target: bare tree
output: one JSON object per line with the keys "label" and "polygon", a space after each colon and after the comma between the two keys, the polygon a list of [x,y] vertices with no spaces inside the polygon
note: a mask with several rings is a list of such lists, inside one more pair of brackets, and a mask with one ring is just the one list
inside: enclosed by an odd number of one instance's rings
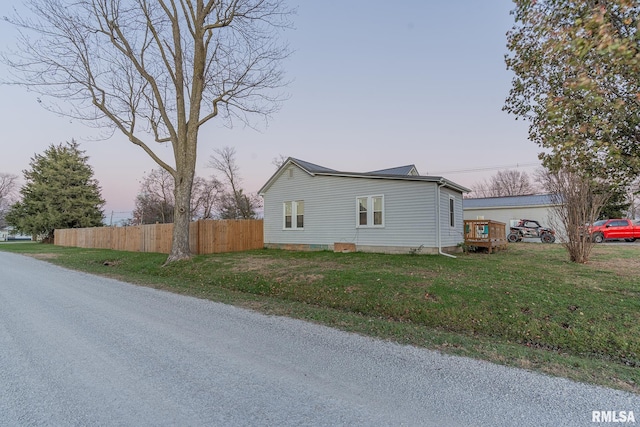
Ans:
{"label": "bare tree", "polygon": [[566,169],[562,169],[557,172],[543,172],[538,176],[545,188],[551,195],[554,204],[553,215],[550,222],[553,227],[557,229],[559,224],[564,228],[566,235],[560,237],[561,242],[567,250],[571,261],[578,263],[587,263],[594,244],[586,228],[590,224],[597,220],[600,212],[610,196],[607,186],[597,180]]}
{"label": "bare tree", "polygon": [[288,160],[288,157],[283,155],[284,154],[279,154],[278,156],[273,158],[271,163],[278,169]]}
{"label": "bare tree", "polygon": [[9,206],[13,203],[16,196],[18,178],[16,175],[4,173],[0,173],[0,227],[6,225],[4,218]]}
{"label": "bare tree", "polygon": [[488,180],[484,180],[473,187],[473,197],[494,197],[513,196],[533,194],[537,191],[529,176],[526,172],[515,170],[506,170],[504,171],[499,171]]}
{"label": "bare tree", "polygon": [[175,203],[174,194],[174,178],[170,173],[163,169],[154,169],[144,177],[141,183],[140,191],[135,200],[135,208],[133,214],[135,223],[140,224],[167,223],[172,223],[173,221]]}
{"label": "bare tree", "polygon": [[[173,241],[167,262],[190,257],[189,242],[190,200],[195,171],[199,130],[205,124],[216,117],[229,127],[235,119],[255,127],[254,117],[267,118],[277,110],[284,97],[278,90],[286,84],[280,64],[289,53],[287,46],[279,42],[281,30],[290,26],[291,10],[285,7],[284,0],[184,0],[140,0],[122,1],[100,0],[25,0],[24,4],[31,13],[27,16],[17,14],[7,20],[21,30],[17,48],[2,57],[14,72],[12,83],[22,85],[41,95],[42,105],[54,111],[120,132],[143,150],[161,167],[172,175],[176,183],[174,194],[175,204]],[[171,145],[173,161],[165,161],[154,151],[151,142]]]}
{"label": "bare tree", "polygon": [[216,209],[220,202],[221,195],[223,190],[222,185],[214,176],[209,180],[196,176],[194,180],[192,195],[191,209],[192,215],[194,219],[210,219],[214,218]]}
{"label": "bare tree", "polygon": [[[142,179],[139,194],[136,196],[133,222],[137,224],[169,223],[173,222],[175,200],[173,195],[175,186],[173,176],[163,169],[154,169]],[[193,219],[202,219],[213,218],[215,209],[219,203],[222,189],[221,183],[214,178],[209,180],[195,176],[191,195],[190,210]]]}
{"label": "bare tree", "polygon": [[245,194],[241,185],[242,179],[239,172],[239,167],[235,161],[236,150],[227,146],[221,149],[215,149],[209,160],[208,166],[221,173],[223,177],[222,181],[227,187],[223,193],[220,202],[220,217],[223,219],[250,219],[256,217],[256,209],[260,207],[260,202],[257,196],[252,194]]}

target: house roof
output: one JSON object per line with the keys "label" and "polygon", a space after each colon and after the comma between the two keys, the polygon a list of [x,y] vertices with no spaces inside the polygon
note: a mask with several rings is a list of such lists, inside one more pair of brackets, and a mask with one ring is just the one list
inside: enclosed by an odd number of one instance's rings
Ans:
{"label": "house roof", "polygon": [[369,172],[367,173],[373,174],[377,174],[400,175],[408,175],[419,176],[416,166],[412,164],[410,165],[400,166],[398,167],[380,170]]}
{"label": "house roof", "polygon": [[521,207],[542,206],[548,206],[555,205],[552,194],[539,194],[537,195],[507,196],[503,197],[476,198],[464,199],[463,204],[464,209],[495,208]]}
{"label": "house roof", "polygon": [[336,176],[358,178],[385,179],[415,181],[421,181],[439,183],[446,187],[462,192],[470,192],[471,190],[439,176],[422,176],[417,174],[417,170],[414,165],[409,165],[369,172],[351,172],[339,171],[321,166],[312,163],[289,157],[279,168],[276,172],[257,193],[263,194],[287,167],[293,164],[299,167],[311,176]]}
{"label": "house roof", "polygon": [[318,165],[298,159],[293,158],[289,157],[283,165],[289,163],[289,159],[290,160],[306,171],[311,174],[321,173],[325,173],[338,172],[335,170]]}

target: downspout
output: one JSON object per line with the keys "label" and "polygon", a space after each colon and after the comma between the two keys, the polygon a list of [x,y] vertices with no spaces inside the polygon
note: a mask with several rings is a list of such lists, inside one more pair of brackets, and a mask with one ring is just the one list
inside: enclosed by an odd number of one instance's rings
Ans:
{"label": "downspout", "polygon": [[456,256],[449,254],[442,252],[441,241],[441,207],[440,209],[441,203],[441,199],[440,195],[441,195],[440,189],[446,184],[441,181],[438,183],[436,192],[437,198],[437,234],[438,254],[446,256],[452,258],[457,258]]}

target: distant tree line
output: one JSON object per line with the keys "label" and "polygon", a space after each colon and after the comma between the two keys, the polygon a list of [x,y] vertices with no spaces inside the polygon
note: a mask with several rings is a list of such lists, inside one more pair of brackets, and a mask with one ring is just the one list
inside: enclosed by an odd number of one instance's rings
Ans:
{"label": "distant tree line", "polygon": [[[258,195],[246,193],[241,184],[240,168],[236,160],[236,150],[230,147],[225,147],[221,149],[215,149],[209,160],[207,166],[214,170],[214,174],[210,179],[195,176],[190,206],[192,220],[199,219],[252,219],[257,217],[257,210],[262,206]],[[131,224],[172,223],[175,209],[174,188],[173,176],[162,169],[154,169],[143,178],[140,189],[135,201],[135,208]]]}
{"label": "distant tree line", "polygon": [[538,191],[538,187],[534,183],[526,172],[515,170],[499,171],[488,179],[479,182],[473,186],[472,197],[494,197],[513,196],[533,194]]}

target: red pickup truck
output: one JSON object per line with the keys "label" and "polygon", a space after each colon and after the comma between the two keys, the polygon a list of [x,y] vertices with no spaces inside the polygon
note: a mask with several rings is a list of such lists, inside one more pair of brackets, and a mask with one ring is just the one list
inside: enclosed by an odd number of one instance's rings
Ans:
{"label": "red pickup truck", "polygon": [[632,242],[640,238],[640,225],[629,219],[609,219],[594,222],[592,226],[589,227],[589,232],[592,240],[596,243],[601,243],[609,239],[624,239],[625,241]]}

